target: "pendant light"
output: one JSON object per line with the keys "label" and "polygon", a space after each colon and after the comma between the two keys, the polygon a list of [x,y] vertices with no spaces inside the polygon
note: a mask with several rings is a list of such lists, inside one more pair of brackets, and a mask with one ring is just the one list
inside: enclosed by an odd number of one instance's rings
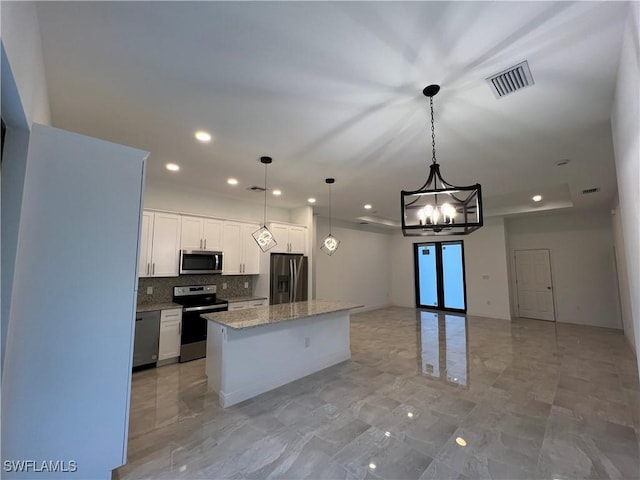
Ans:
{"label": "pendant light", "polygon": [[323,240],[320,249],[325,253],[330,256],[338,249],[340,242],[337,238],[332,235],[331,222],[331,209],[332,205],[331,200],[331,185],[336,182],[334,178],[328,178],[324,181],[329,187],[329,233]]}
{"label": "pendant light", "polygon": [[277,245],[277,243],[271,231],[267,228],[266,223],[267,201],[267,166],[272,163],[272,158],[267,156],[260,157],[260,161],[265,167],[264,197],[264,210],[263,223],[260,229],[259,229],[252,234],[254,239],[263,252],[265,252]]}
{"label": "pendant light", "polygon": [[432,146],[432,161],[428,178],[424,184],[417,191],[401,191],[402,223],[403,236],[458,235],[466,235],[482,227],[483,223],[481,188],[480,184],[465,186],[455,186],[447,182],[442,178],[439,165],[436,161],[433,98],[440,90],[440,85],[429,85],[423,90],[423,94],[430,98]]}

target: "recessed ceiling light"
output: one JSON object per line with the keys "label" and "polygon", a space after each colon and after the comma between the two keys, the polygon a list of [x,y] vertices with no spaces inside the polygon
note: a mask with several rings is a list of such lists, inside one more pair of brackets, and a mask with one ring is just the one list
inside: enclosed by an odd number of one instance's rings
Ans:
{"label": "recessed ceiling light", "polygon": [[170,163],[166,164],[166,169],[172,171],[178,171],[180,170],[180,166],[174,163]]}
{"label": "recessed ceiling light", "polygon": [[540,195],[536,195],[532,197],[532,200],[535,202],[540,202],[542,200],[542,196]]}
{"label": "recessed ceiling light", "polygon": [[413,418],[414,414],[412,412],[408,412],[407,415],[409,418]]}
{"label": "recessed ceiling light", "polygon": [[311,203],[312,204],[316,202],[316,199],[312,197],[310,198],[308,198],[308,203]]}
{"label": "recessed ceiling light", "polygon": [[211,141],[211,136],[208,132],[202,131],[197,131],[195,134],[195,138],[199,141],[203,143],[207,143]]}
{"label": "recessed ceiling light", "polygon": [[229,185],[237,185],[239,183],[237,179],[235,178],[230,178],[226,180]]}
{"label": "recessed ceiling light", "polygon": [[390,437],[391,435],[392,434],[388,431],[386,431],[385,434],[386,437]]}
{"label": "recessed ceiling light", "polygon": [[461,437],[457,437],[456,440],[456,442],[458,445],[463,447],[467,445],[467,443],[465,439]]}
{"label": "recessed ceiling light", "polygon": [[272,194],[275,196],[280,196],[282,194],[281,190],[277,189],[273,190]]}
{"label": "recessed ceiling light", "polygon": [[370,204],[365,204],[364,207],[364,209],[370,210],[372,207],[372,205]]}
{"label": "recessed ceiling light", "polygon": [[371,464],[370,462],[369,467],[371,470],[375,470],[376,468],[376,464],[372,463]]}

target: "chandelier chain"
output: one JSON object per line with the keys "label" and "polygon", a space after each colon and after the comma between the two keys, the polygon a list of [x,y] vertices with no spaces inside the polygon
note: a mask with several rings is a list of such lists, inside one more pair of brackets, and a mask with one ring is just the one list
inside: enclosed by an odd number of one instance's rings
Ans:
{"label": "chandelier chain", "polygon": [[430,97],[431,120],[432,145],[432,163],[436,164],[435,136],[434,118],[433,101],[433,97]]}

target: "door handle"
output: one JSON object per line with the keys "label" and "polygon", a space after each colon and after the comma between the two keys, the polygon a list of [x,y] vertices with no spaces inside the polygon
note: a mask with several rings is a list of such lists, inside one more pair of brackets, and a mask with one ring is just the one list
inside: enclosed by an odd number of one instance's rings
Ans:
{"label": "door handle", "polygon": [[179,335],[181,335],[182,327],[182,322],[180,322],[179,325]]}
{"label": "door handle", "polygon": [[550,290],[551,290],[551,286],[547,286],[547,289]]}
{"label": "door handle", "polygon": [[155,263],[152,263],[152,275],[155,274]]}
{"label": "door handle", "polygon": [[149,275],[150,273],[150,265],[151,264],[147,263],[147,269],[146,274]]}
{"label": "door handle", "polygon": [[207,240],[205,237],[204,242],[204,248],[206,251],[206,244]]}
{"label": "door handle", "polygon": [[289,292],[290,302],[294,302],[294,277],[293,262],[290,258],[289,262],[290,276]]}
{"label": "door handle", "polygon": [[200,239],[200,243],[199,244],[201,250],[202,248],[202,239]]}

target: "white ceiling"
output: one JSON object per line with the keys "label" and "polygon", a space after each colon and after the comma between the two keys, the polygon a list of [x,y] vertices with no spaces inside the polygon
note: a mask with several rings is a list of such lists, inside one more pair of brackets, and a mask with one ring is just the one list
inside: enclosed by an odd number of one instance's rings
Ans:
{"label": "white ceiling", "polygon": [[[400,189],[413,190],[425,182],[431,155],[428,101],[421,90],[433,82],[443,86],[435,101],[437,157],[445,180],[456,185],[481,182],[487,213],[506,214],[566,207],[589,208],[608,206],[617,192],[609,120],[627,4],[615,2],[383,2],[256,3],[196,2],[45,2],[38,5],[47,80],[54,126],[151,151],[146,182],[176,182],[259,203],[263,197],[245,189],[250,185],[263,185],[264,170],[257,158],[269,154],[275,161],[269,169],[269,187],[282,189],[283,195],[269,204],[288,208],[305,205],[308,196],[317,196],[319,213],[326,213],[327,189],[323,178],[333,176],[333,216],[352,221],[368,213],[362,205],[371,203],[377,216],[398,221]],[[496,100],[484,78],[527,59],[536,85]],[[193,140],[196,129],[211,131],[215,141],[205,145]],[[168,161],[180,164],[177,175],[163,168]],[[580,190],[600,186],[601,192],[583,197]],[[540,192],[546,200],[535,206],[529,197]],[[241,180],[235,189],[225,183],[230,175]],[[560,159],[572,160],[564,167],[554,165]]]}

